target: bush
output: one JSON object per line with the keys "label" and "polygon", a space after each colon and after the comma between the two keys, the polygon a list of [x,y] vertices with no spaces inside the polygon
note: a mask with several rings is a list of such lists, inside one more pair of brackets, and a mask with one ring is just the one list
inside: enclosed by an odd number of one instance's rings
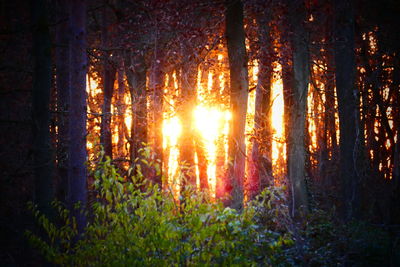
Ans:
{"label": "bush", "polygon": [[62,223],[56,224],[38,212],[35,206],[31,206],[39,225],[47,235],[45,239],[31,232],[27,233],[31,242],[45,257],[49,262],[65,266],[170,266],[203,265],[252,266],[256,265],[269,266],[286,266],[290,264],[284,249],[293,245],[290,236],[282,230],[282,226],[271,220],[271,215],[283,211],[274,209],[269,205],[276,203],[279,192],[274,190],[265,191],[257,201],[252,202],[241,212],[225,207],[219,202],[209,201],[206,195],[189,190],[184,195],[189,196],[179,203],[169,191],[164,192],[144,179],[140,173],[129,180],[122,178],[108,159],[99,163],[93,172],[95,178],[94,189],[97,193],[96,200],[88,209],[89,221],[83,234],[78,234],[75,219],[71,217],[70,212],[59,203],[53,203]]}

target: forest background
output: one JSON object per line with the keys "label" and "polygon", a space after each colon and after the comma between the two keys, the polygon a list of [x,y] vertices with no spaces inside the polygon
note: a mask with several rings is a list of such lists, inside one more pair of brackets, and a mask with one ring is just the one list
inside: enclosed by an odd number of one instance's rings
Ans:
{"label": "forest background", "polygon": [[[27,206],[28,201],[34,201],[39,211],[49,217],[55,216],[50,201],[57,199],[70,209],[78,202],[88,208],[98,201],[101,190],[96,186],[96,169],[109,159],[126,185],[138,175],[157,185],[160,192],[170,192],[179,206],[187,201],[186,189],[195,194],[204,193],[211,204],[222,200],[224,206],[242,212],[262,191],[277,189],[285,200],[278,210],[286,213],[293,228],[284,230],[293,234],[297,249],[296,261],[310,263],[299,239],[314,240],[307,225],[317,225],[358,222],[367,223],[377,235],[386,237],[387,264],[392,264],[398,260],[395,252],[399,242],[400,204],[400,156],[399,147],[400,125],[400,31],[397,25],[400,6],[397,1],[333,0],[282,0],[124,1],[120,0],[54,1],[33,1],[2,1],[0,7],[0,87],[0,141],[1,261],[10,264],[25,264],[41,260],[27,242],[24,230],[34,229],[34,220]],[[83,232],[88,218],[75,209],[78,231]],[[334,256],[346,262],[349,256],[336,247]],[[295,239],[297,226],[305,232]],[[329,237],[337,241],[342,234]]]}

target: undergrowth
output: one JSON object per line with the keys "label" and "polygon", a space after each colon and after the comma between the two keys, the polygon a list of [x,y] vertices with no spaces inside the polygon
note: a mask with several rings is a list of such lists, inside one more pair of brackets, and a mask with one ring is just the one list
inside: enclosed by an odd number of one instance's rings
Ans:
{"label": "undergrowth", "polygon": [[87,209],[88,219],[87,226],[82,234],[78,233],[76,223],[70,212],[58,202],[53,203],[61,223],[54,223],[39,212],[34,205],[30,205],[39,225],[46,234],[46,239],[31,232],[27,232],[30,242],[43,254],[47,261],[63,266],[169,266],[174,265],[185,266],[202,265],[249,266],[253,265],[276,266],[289,266],[290,262],[285,254],[287,248],[294,246],[290,235],[278,221],[271,221],[269,225],[262,223],[267,218],[271,218],[284,210],[273,210],[264,207],[271,207],[275,202],[284,205],[282,192],[277,190],[265,190],[258,200],[250,203],[240,212],[230,208],[225,208],[219,201],[212,201],[206,194],[198,193],[190,189],[183,194],[187,196],[180,204],[168,190],[164,191],[149,182],[140,175],[132,176],[129,181],[119,175],[109,159],[99,163],[93,171],[95,180],[93,189],[97,192],[96,201]]}
{"label": "undergrowth", "polygon": [[315,210],[306,217],[303,223],[297,224],[292,221],[289,215],[284,189],[279,187],[267,187],[254,201],[248,202],[242,212],[222,206],[222,202],[211,200],[207,194],[188,189],[184,193],[185,199],[176,199],[170,190],[162,190],[145,179],[139,170],[138,174],[128,178],[122,177],[108,159],[99,162],[92,171],[94,178],[93,189],[96,194],[96,199],[86,210],[88,221],[83,233],[78,233],[76,221],[68,210],[59,202],[52,203],[59,217],[52,221],[37,210],[36,206],[31,203],[30,208],[38,223],[40,234],[27,230],[27,236],[32,245],[43,255],[46,261],[61,266],[207,266],[211,265],[228,266],[388,266],[400,262],[398,254],[399,247],[398,239],[393,240],[386,231],[363,222],[353,222],[349,224],[339,224],[334,215],[320,210]]}

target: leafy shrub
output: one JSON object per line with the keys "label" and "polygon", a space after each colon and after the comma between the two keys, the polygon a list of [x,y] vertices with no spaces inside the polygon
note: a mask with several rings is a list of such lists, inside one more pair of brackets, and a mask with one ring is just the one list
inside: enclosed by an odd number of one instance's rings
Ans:
{"label": "leafy shrub", "polygon": [[263,193],[257,201],[252,202],[241,212],[225,207],[219,202],[212,202],[206,195],[188,190],[184,202],[179,203],[169,191],[164,191],[144,179],[140,172],[128,181],[119,175],[108,159],[99,163],[93,172],[95,178],[94,189],[97,193],[96,200],[89,208],[89,220],[83,234],[78,234],[75,219],[71,217],[70,212],[59,203],[54,203],[62,224],[55,224],[38,212],[34,205],[31,206],[39,225],[47,235],[45,239],[31,232],[27,233],[31,242],[45,257],[50,262],[64,266],[171,266],[202,265],[251,266],[257,265],[268,266],[285,266],[290,265],[284,250],[294,244],[289,235],[277,230],[283,228],[271,219],[272,214],[278,214],[270,205],[276,203],[279,192],[269,189]]}

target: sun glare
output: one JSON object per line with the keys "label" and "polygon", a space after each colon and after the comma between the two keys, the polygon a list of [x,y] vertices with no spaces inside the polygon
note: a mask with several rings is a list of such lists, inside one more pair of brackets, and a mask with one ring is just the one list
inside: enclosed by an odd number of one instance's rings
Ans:
{"label": "sun glare", "polygon": [[285,142],[284,121],[284,109],[283,90],[283,86],[281,76],[281,65],[277,64],[275,67],[274,72],[277,73],[279,78],[273,80],[272,89],[272,94],[271,121],[271,125],[273,132],[272,153],[272,157],[273,173],[275,177],[282,176],[285,172],[286,148]]}
{"label": "sun glare", "polygon": [[[193,109],[194,130],[198,132],[200,136],[206,153],[207,165],[207,172],[211,193],[215,192],[216,175],[217,143],[221,135],[227,136],[227,125],[230,119],[230,111],[222,111],[215,107],[208,107],[199,105]],[[177,116],[164,119],[163,126],[164,146],[164,150],[168,150],[168,176],[170,182],[175,183],[179,170],[179,152],[178,143],[182,127],[180,120]]]}
{"label": "sun glare", "polygon": [[[232,116],[228,108],[221,103],[207,103],[208,95],[214,92],[213,89],[216,84],[218,89],[217,93],[223,93],[226,85],[225,81],[227,74],[223,71],[218,72],[214,71],[206,71],[205,78],[201,83],[201,77],[204,77],[201,69],[199,67],[197,78],[197,98],[198,104],[193,107],[193,126],[194,134],[200,138],[206,157],[208,182],[211,194],[215,195],[216,181],[224,172],[226,166],[228,146],[228,140],[229,124]],[[175,100],[172,98],[167,100],[169,104],[164,113],[162,130],[163,136],[164,162],[164,169],[168,184],[175,192],[179,192],[179,141],[182,130],[182,124],[178,116],[174,111],[174,106]],[[271,126],[273,131],[272,152],[273,169],[274,175],[280,177],[284,172],[285,149],[284,140],[283,113],[283,101],[282,82],[280,78],[276,78],[273,82],[271,99],[272,101]],[[247,120],[246,129],[246,137],[247,153],[251,151],[252,142],[250,140],[254,125],[255,89],[249,95]],[[249,78],[250,86],[253,87],[257,84],[258,64],[254,61],[249,70]],[[92,96],[101,93],[97,81],[88,77],[88,83],[87,87],[88,93]],[[171,84],[174,90],[178,88],[176,74],[175,72],[165,78],[167,79],[165,93],[168,94],[168,84]],[[129,133],[132,122],[132,110],[128,107],[125,111],[124,122]],[[113,125],[113,142],[115,146],[119,140],[118,128],[117,125]],[[131,104],[129,95],[125,94],[123,100],[126,106]],[[280,77],[280,66],[278,63],[275,68],[275,73]],[[88,149],[92,151],[94,142],[88,141]],[[221,61],[224,57],[220,54],[217,59]],[[196,165],[197,176],[200,170]],[[198,166],[198,160],[196,156],[195,163]],[[168,80],[172,78],[172,83]]]}
{"label": "sun glare", "polygon": [[208,164],[207,172],[209,183],[211,186],[211,191],[215,193],[216,175],[216,162],[217,156],[216,152],[217,148],[217,144],[222,128],[223,134],[227,135],[227,133],[224,129],[224,125],[228,123],[230,116],[230,112],[226,111],[224,112],[214,107],[197,106],[194,111],[194,117],[196,129],[201,135],[203,139],[204,145],[206,151]]}

